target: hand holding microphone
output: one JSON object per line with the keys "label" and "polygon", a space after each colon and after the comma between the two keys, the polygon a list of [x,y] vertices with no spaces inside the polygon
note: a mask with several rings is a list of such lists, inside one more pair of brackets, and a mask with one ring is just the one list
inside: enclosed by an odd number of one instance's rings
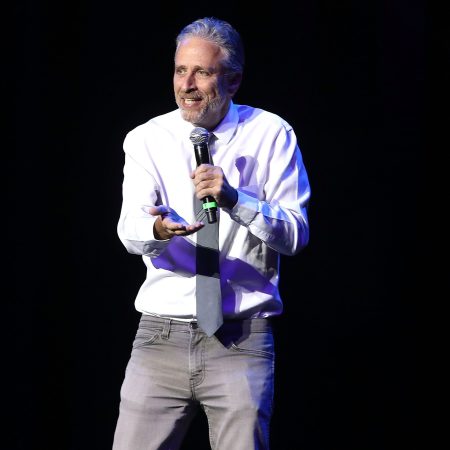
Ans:
{"label": "hand holding microphone", "polygon": [[[210,136],[209,131],[202,127],[198,127],[193,129],[190,135],[190,139],[194,146],[194,149],[197,167],[203,164],[212,164],[208,143]],[[207,215],[208,223],[213,223],[217,222],[217,203],[213,196],[207,196],[202,199],[203,203],[203,208]]]}
{"label": "hand holding microphone", "polygon": [[[208,223],[213,223],[217,221],[217,206],[232,209],[236,203],[238,198],[237,190],[232,187],[228,182],[221,168],[213,166],[207,170],[208,172],[207,179],[211,185],[209,189],[212,195],[207,195],[202,199],[204,208],[208,218]],[[210,136],[209,131],[202,127],[198,127],[193,129],[190,135],[190,139],[194,146],[197,167],[203,164],[213,165],[208,144]],[[201,176],[197,170],[197,175],[192,177],[195,178]]]}

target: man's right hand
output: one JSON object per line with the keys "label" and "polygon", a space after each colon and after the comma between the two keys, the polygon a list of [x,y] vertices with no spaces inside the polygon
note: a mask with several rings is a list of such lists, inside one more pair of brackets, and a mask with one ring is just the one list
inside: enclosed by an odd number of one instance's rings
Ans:
{"label": "man's right hand", "polygon": [[152,207],[149,208],[149,213],[154,216],[158,216],[154,224],[154,235],[157,240],[166,240],[171,238],[174,236],[186,236],[194,233],[201,229],[205,224],[202,222],[196,222],[192,224],[189,224],[171,208],[164,205]]}

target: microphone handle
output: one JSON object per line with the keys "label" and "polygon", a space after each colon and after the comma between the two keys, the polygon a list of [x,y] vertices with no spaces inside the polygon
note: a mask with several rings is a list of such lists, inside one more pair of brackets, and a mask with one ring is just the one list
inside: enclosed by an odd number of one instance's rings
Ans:
{"label": "microphone handle", "polygon": [[209,224],[217,222],[217,204],[214,198],[210,196],[206,196],[206,197],[202,199],[203,203],[203,208],[206,213],[208,221]]}
{"label": "microphone handle", "polygon": [[194,148],[196,161],[197,165],[198,166],[202,164],[211,164],[209,149],[207,143],[204,143],[200,144],[194,144]]}
{"label": "microphone handle", "polygon": [[[207,214],[208,223],[213,223],[217,222],[217,204],[215,200],[212,196],[207,196],[202,199],[203,203],[203,208]],[[195,144],[194,146],[196,161],[198,166],[202,164],[211,164],[208,146],[206,142],[201,144]]]}

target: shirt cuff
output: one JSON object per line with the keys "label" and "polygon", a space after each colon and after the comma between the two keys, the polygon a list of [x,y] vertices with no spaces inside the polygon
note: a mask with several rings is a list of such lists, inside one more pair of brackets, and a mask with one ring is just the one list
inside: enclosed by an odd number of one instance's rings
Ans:
{"label": "shirt cuff", "polygon": [[169,243],[171,239],[161,240],[155,238],[154,231],[154,224],[156,220],[156,217],[149,218],[143,219],[137,221],[135,225],[135,230],[136,236],[143,236],[142,244],[142,248],[143,254],[152,257],[157,257],[162,253]]}
{"label": "shirt cuff", "polygon": [[238,198],[236,203],[232,209],[227,210],[231,218],[238,223],[244,226],[250,225],[253,220],[258,213],[260,208],[260,202],[258,199],[251,196],[237,189],[238,194]]}

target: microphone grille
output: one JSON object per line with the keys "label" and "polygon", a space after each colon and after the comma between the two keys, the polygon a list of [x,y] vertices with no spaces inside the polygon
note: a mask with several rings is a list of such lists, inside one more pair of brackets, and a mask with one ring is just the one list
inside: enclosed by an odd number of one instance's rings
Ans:
{"label": "microphone grille", "polygon": [[209,139],[209,135],[210,135],[209,131],[204,128],[200,127],[196,127],[191,131],[190,135],[190,139],[192,143],[197,145],[207,143]]}

